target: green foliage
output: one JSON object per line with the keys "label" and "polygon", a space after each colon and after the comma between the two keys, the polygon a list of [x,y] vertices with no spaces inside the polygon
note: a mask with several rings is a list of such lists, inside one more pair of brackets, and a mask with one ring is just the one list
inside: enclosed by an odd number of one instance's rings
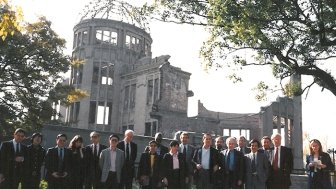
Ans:
{"label": "green foliage", "polygon": [[[145,5],[140,9],[149,11],[139,16],[159,19],[166,22],[184,23],[204,26],[209,30],[210,36],[201,49],[200,53],[203,57],[207,67],[218,66],[231,68],[237,66],[272,66],[273,74],[280,82],[284,79],[296,75],[306,75],[313,78],[313,82],[304,86],[302,92],[293,94],[300,94],[315,84],[327,89],[336,95],[336,84],[334,76],[325,69],[332,63],[328,60],[336,57],[336,30],[335,26],[336,22],[336,5],[335,1],[313,0],[299,0],[287,1],[281,0],[277,1],[271,0],[213,0],[209,1],[171,0],[155,0],[154,4],[150,5]],[[252,52],[254,58],[247,59],[242,55],[247,50]]]}
{"label": "green foliage", "polygon": [[[29,130],[38,130],[45,122],[49,121],[51,117],[54,113],[52,107],[52,102],[59,100],[54,96],[50,96],[50,93],[57,94],[56,90],[63,88],[58,85],[64,79],[59,75],[68,71],[70,64],[69,57],[64,55],[63,50],[65,47],[65,40],[60,38],[51,28],[51,22],[42,17],[38,22],[26,25],[24,32],[16,31],[13,36],[9,35],[4,41],[0,40],[0,128],[2,132],[10,132],[17,127],[23,127]],[[49,99],[49,96],[53,98]]]}
{"label": "green foliage", "polygon": [[302,94],[301,83],[290,82],[286,84],[285,83],[284,91],[285,95],[289,97],[292,97],[297,96]]}

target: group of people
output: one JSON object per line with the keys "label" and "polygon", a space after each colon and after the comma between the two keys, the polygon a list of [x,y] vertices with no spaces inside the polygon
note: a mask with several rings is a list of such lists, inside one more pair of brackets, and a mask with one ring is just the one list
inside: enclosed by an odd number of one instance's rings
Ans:
{"label": "group of people", "polygon": [[[132,142],[133,134],[133,130],[126,130],[124,139],[120,141],[118,135],[111,135],[109,139],[110,148],[100,143],[100,134],[94,131],[90,133],[91,144],[83,147],[83,138],[79,135],[75,135],[69,143],[69,146],[66,146],[68,140],[66,134],[58,134],[56,138],[56,146],[45,150],[41,144],[43,137],[41,133],[34,133],[31,137],[31,145],[26,146],[23,143],[26,133],[23,129],[16,129],[12,140],[1,143],[0,148],[0,189],[18,189],[20,184],[21,189],[39,189],[41,178],[45,178],[48,184],[48,189],[101,189],[105,188],[132,189],[132,181],[134,177],[134,164],[137,152],[137,145]],[[44,173],[40,170],[47,171]]]}
{"label": "group of people", "polygon": [[[137,158],[137,144],[133,142],[133,130],[126,130],[122,139],[117,135],[113,134],[109,136],[109,147],[100,143],[100,136],[98,132],[94,131],[90,133],[91,144],[83,147],[83,138],[78,135],[74,136],[67,147],[67,137],[64,133],[56,136],[56,146],[45,150],[41,145],[43,137],[40,133],[34,133],[31,137],[31,145],[26,146],[22,143],[26,134],[23,129],[15,129],[13,140],[3,142],[0,147],[0,188],[9,189],[17,189],[21,182],[21,189],[38,189],[42,177],[40,168],[44,165],[46,170],[45,177],[49,189],[131,189],[133,180],[137,180],[143,189],[191,189],[193,184],[199,189],[288,189],[291,184],[290,174],[293,168],[293,155],[291,149],[281,145],[281,135],[277,133],[270,137],[264,136],[261,140],[253,139],[247,144],[246,138],[242,136],[237,139],[229,136],[225,141],[223,137],[216,137],[214,148],[212,144],[212,134],[203,134],[201,146],[197,148],[189,143],[189,132],[183,132],[180,136],[180,141],[174,140],[169,143],[169,148],[161,144],[163,134],[157,133],[154,140],[150,141],[140,157],[137,171],[135,171],[135,162]],[[331,189],[329,170],[334,170],[334,166],[328,154],[322,151],[321,143],[315,139],[310,142],[310,153],[307,157],[306,164],[309,180],[309,189]]]}

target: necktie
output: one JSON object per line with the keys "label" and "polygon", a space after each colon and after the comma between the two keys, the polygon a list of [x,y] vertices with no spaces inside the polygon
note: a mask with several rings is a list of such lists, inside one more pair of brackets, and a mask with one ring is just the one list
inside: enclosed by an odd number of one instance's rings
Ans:
{"label": "necktie", "polygon": [[227,161],[229,166],[228,167],[230,171],[233,171],[234,169],[234,151],[232,150],[230,150],[228,154],[228,156]]}
{"label": "necktie", "polygon": [[273,161],[273,164],[272,165],[274,170],[278,170],[278,146],[277,148],[276,146],[275,151],[276,149]]}
{"label": "necktie", "polygon": [[97,150],[97,146],[98,145],[94,144],[94,150],[93,154],[94,152],[94,157],[98,157]]}
{"label": "necktie", "polygon": [[253,153],[253,156],[251,165],[252,173],[255,173],[256,171],[256,164],[255,157],[255,153]]}
{"label": "necktie", "polygon": [[19,147],[19,143],[16,143],[16,154],[18,155],[20,151]]}
{"label": "necktie", "polygon": [[63,148],[61,148],[60,151],[59,157],[62,161],[63,159]]}
{"label": "necktie", "polygon": [[127,143],[126,146],[126,160],[129,161],[130,160],[129,155],[129,143]]}
{"label": "necktie", "polygon": [[155,155],[151,154],[151,170],[153,170],[154,165],[154,161]]}
{"label": "necktie", "polygon": [[183,156],[186,158],[187,153],[186,146],[187,145],[184,145],[183,150]]}

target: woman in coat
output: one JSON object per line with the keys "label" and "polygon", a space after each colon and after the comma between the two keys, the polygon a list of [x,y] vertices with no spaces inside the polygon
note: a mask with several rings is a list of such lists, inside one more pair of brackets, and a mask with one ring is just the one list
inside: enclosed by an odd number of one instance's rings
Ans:
{"label": "woman in coat", "polygon": [[83,145],[83,139],[80,135],[76,135],[71,141],[69,147],[72,153],[72,176],[71,181],[72,189],[83,189],[84,178],[85,174],[84,176],[85,170],[84,172],[85,167],[84,154],[85,154],[83,150],[84,150]]}
{"label": "woman in coat", "polygon": [[312,139],[310,143],[310,153],[311,154],[307,155],[306,162],[307,172],[308,170],[309,184],[308,182],[309,189],[332,189],[330,177],[330,171],[333,171],[335,167],[331,160],[331,159],[328,153],[323,152],[321,144],[319,140],[315,139]]}

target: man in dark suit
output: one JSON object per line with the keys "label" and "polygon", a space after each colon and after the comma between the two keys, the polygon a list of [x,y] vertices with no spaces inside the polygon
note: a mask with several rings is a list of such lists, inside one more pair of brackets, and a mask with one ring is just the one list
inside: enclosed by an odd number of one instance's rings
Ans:
{"label": "man in dark suit", "polygon": [[149,151],[147,152],[142,153],[139,164],[137,178],[139,182],[142,187],[142,189],[159,189],[161,186],[161,176],[160,178],[161,170],[161,164],[162,156],[157,154],[157,142],[155,141],[150,141],[149,144]]}
{"label": "man in dark suit", "polygon": [[269,165],[268,159],[267,159],[266,155],[262,152],[258,151],[261,145],[259,141],[256,139],[252,139],[249,144],[250,144],[251,148],[251,153],[245,155],[246,159],[245,166],[246,164],[246,183],[245,188],[248,189],[265,189],[266,187],[266,181],[268,177]]}
{"label": "man in dark suit", "polygon": [[265,153],[265,154],[268,159],[270,164],[271,164],[272,158],[273,160],[272,156],[272,152],[273,148],[271,146],[271,142],[272,144],[271,138],[268,136],[264,136],[263,138],[262,136],[261,142],[262,148],[260,148],[260,151],[264,153]]}
{"label": "man in dark suit", "polygon": [[108,147],[100,143],[100,135],[98,132],[94,131],[90,133],[90,139],[92,143],[92,144],[85,146],[86,160],[85,159],[86,164],[85,189],[98,189],[102,188],[100,186],[101,170],[99,166],[99,158],[101,151],[107,148]]}
{"label": "man in dark suit", "polygon": [[124,136],[124,140],[119,142],[117,146],[117,148],[121,149],[125,154],[125,162],[123,167],[121,185],[120,183],[121,189],[132,189],[132,183],[134,176],[134,171],[135,173],[134,167],[134,163],[136,159],[137,155],[137,143],[136,145],[133,141],[132,143],[134,132],[131,130],[126,130]]}
{"label": "man in dark suit", "polygon": [[[214,184],[213,188],[216,189],[222,189],[224,184],[224,181],[222,177],[223,177],[224,173],[223,168],[221,167],[220,168],[216,173],[215,171],[214,178]],[[222,136],[219,136],[215,138],[215,147],[219,154],[219,161],[223,159],[223,154],[221,153],[225,148],[224,140]],[[222,166],[224,165],[220,163],[220,165]]]}
{"label": "man in dark suit", "polygon": [[20,182],[23,188],[24,186],[24,174],[25,168],[24,164],[27,157],[27,148],[24,144],[20,143],[24,140],[25,136],[25,132],[23,129],[19,128],[15,130],[14,135],[14,139],[10,141],[7,141],[2,144],[1,151],[1,162],[0,162],[3,175],[4,175],[4,188],[9,189],[17,189],[19,185]]}
{"label": "man in dark suit", "polygon": [[193,165],[196,170],[194,178],[196,182],[196,188],[199,189],[212,189],[214,181],[214,175],[216,171],[217,173],[219,166],[219,156],[218,152],[215,148],[211,147],[212,141],[212,137],[210,134],[206,133],[207,134],[204,134],[202,139],[203,143],[203,146],[196,150],[195,151],[192,161]]}
{"label": "man in dark suit", "polygon": [[[163,136],[162,138],[162,133],[160,132],[156,133],[155,136],[154,140],[155,140],[157,144],[157,151],[156,149],[157,154],[162,156],[162,158],[164,154],[168,153],[168,149],[165,145],[164,147],[161,143],[162,141]],[[149,146],[146,146],[145,151],[146,152],[150,151],[149,150]]]}
{"label": "man in dark suit", "polygon": [[[245,154],[249,154],[251,151],[252,150],[248,147],[247,146],[247,141],[245,137],[244,136],[240,136],[237,141],[238,145],[238,147],[236,147],[236,150],[242,152],[243,154],[243,158],[244,158],[243,164],[244,172],[245,172],[245,156],[244,156]],[[246,177],[245,179],[245,174],[243,176],[243,186],[245,182]]]}
{"label": "man in dark suit", "polygon": [[284,146],[281,146],[281,135],[278,133],[274,133],[271,138],[274,145],[274,149],[272,155],[273,159],[272,160],[272,167],[270,173],[270,188],[275,189],[289,189],[290,185],[291,185],[290,174],[292,172],[293,166],[293,156],[292,151],[291,149]]}
{"label": "man in dark suit", "polygon": [[226,144],[229,148],[223,151],[222,152],[223,156],[222,162],[224,170],[224,174],[223,177],[225,185],[224,189],[241,189],[243,186],[244,166],[244,156],[242,152],[238,151],[234,148],[236,144],[236,139],[232,137],[230,137],[226,139]]}
{"label": "man in dark suit", "polygon": [[170,152],[165,154],[162,160],[162,176],[163,180],[162,180],[165,185],[167,185],[167,189],[184,189],[187,181],[188,180],[187,175],[187,168],[183,154],[178,152],[179,145],[178,141],[174,140],[175,141],[170,142]]}
{"label": "man in dark suit", "polygon": [[[272,142],[270,137],[268,136],[263,136],[261,140],[261,143],[262,147],[259,151],[264,153],[266,156],[268,160],[269,164],[269,171],[271,171],[271,165],[273,157],[272,158],[273,151],[273,147],[271,146]],[[271,189],[270,182],[270,174],[268,174],[268,178],[266,182],[266,187],[267,189]]]}
{"label": "man in dark suit", "polygon": [[192,159],[194,154],[195,148],[194,146],[189,144],[189,133],[187,132],[182,132],[180,136],[180,139],[181,143],[179,147],[180,151],[180,153],[182,153],[185,158],[186,164],[188,170],[187,175],[188,179],[188,183],[186,183],[186,189],[190,189],[192,188],[193,180],[194,166],[193,168]]}
{"label": "man in dark suit", "polygon": [[46,179],[48,183],[48,188],[51,189],[68,189],[69,187],[69,179],[71,175],[68,174],[71,172],[71,151],[67,148],[65,147],[67,139],[67,136],[64,134],[59,134],[56,138],[56,146],[48,149],[45,160],[45,166],[47,170],[46,177]]}

